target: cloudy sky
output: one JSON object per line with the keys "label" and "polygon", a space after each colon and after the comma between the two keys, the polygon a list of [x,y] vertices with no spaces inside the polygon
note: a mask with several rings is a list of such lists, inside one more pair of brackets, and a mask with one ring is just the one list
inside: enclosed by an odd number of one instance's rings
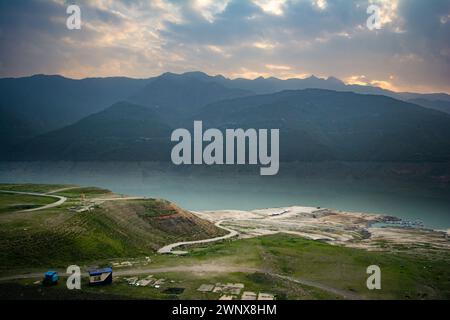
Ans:
{"label": "cloudy sky", "polygon": [[[160,74],[167,71],[178,72],[200,70],[213,75],[222,74],[231,78],[241,77],[250,78],[274,76],[279,78],[304,77],[312,74],[322,77],[335,76],[349,83],[370,84],[398,91],[437,92],[450,92],[450,0],[172,0],[13,0],[0,0],[0,77],[23,76],[40,73],[47,74],[59,74],[74,78],[105,76],[124,76],[144,78]],[[77,4],[81,10],[82,30],[68,30],[66,9],[69,4]],[[366,24],[368,18],[367,9],[372,3],[380,7],[381,29],[370,31]]]}

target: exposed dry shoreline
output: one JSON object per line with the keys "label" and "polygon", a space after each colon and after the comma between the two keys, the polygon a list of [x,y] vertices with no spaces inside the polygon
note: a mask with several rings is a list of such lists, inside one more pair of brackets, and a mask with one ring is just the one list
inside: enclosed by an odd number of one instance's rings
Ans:
{"label": "exposed dry shoreline", "polygon": [[311,207],[292,206],[292,207],[271,208],[247,211],[239,210],[223,210],[192,212],[202,218],[214,222],[222,221],[222,225],[230,228],[239,232],[239,237],[246,238],[277,233],[286,233],[299,235],[309,239],[323,241],[327,243],[371,250],[381,250],[410,249],[416,252],[426,248],[428,252],[430,249],[450,251],[450,243],[448,232],[421,228],[414,228],[394,226],[374,227],[373,223],[397,220],[399,219],[390,216],[375,214],[355,212],[349,212]]}

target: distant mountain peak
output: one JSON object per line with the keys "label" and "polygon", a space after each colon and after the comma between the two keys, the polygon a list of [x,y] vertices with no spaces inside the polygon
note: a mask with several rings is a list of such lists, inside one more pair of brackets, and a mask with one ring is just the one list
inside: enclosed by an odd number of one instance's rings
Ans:
{"label": "distant mountain peak", "polygon": [[157,77],[160,78],[167,78],[180,76],[181,75],[174,73],[170,72],[166,72]]}
{"label": "distant mountain peak", "polygon": [[53,74],[55,75],[39,74],[35,74],[31,76],[28,78],[37,80],[46,79],[59,79],[70,80],[74,80],[65,77],[61,75]]}
{"label": "distant mountain peak", "polygon": [[191,71],[179,74],[175,73],[167,72],[156,78],[161,79],[180,79],[178,80],[187,79],[191,79],[203,81],[210,81],[214,79],[225,79],[224,77],[220,75],[216,76],[211,76],[203,72],[199,71]]}
{"label": "distant mountain peak", "polygon": [[219,75],[215,75],[214,78],[223,80],[227,80],[227,78],[222,75],[218,74]]}
{"label": "distant mountain peak", "polygon": [[345,85],[345,83],[341,80],[333,76],[329,76],[326,80],[328,82],[336,84]]}
{"label": "distant mountain peak", "polygon": [[186,72],[181,75],[188,76],[193,76],[206,77],[210,77],[209,75],[201,71],[188,71],[190,72]]}
{"label": "distant mountain peak", "polygon": [[320,78],[319,78],[314,75],[312,75],[304,79],[307,80],[324,80]]}

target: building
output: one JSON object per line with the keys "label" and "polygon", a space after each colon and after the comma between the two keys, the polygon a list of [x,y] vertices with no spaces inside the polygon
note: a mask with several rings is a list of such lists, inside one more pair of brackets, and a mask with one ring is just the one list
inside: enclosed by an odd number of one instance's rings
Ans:
{"label": "building", "polygon": [[46,286],[50,286],[55,285],[58,283],[59,277],[58,272],[54,271],[47,271],[44,275],[43,284]]}
{"label": "building", "polygon": [[257,300],[257,294],[254,292],[249,291],[245,291],[245,293],[244,291],[241,297],[241,300]]}
{"label": "building", "polygon": [[111,284],[112,282],[112,277],[113,271],[112,273],[112,268],[108,267],[108,268],[89,270],[89,285],[102,285]]}
{"label": "building", "polygon": [[275,296],[273,294],[267,293],[259,293],[258,296],[258,300],[275,300]]}

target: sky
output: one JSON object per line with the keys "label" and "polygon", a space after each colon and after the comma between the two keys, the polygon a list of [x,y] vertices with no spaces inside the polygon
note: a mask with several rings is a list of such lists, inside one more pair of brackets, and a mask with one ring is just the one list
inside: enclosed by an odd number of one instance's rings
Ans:
{"label": "sky", "polygon": [[[396,91],[433,92],[450,92],[450,0],[171,0],[0,0],[0,77],[16,77],[37,74],[59,74],[72,78],[119,76],[146,78],[168,72],[202,71],[212,75],[221,74],[230,78],[255,78],[259,77],[302,78],[312,75],[323,77],[333,76],[352,84],[373,85]],[[81,30],[69,30],[65,24],[69,15],[65,10],[72,4],[78,5],[81,12]],[[370,5],[376,5],[380,11],[380,29],[369,30],[366,22],[370,15],[366,12]]]}

